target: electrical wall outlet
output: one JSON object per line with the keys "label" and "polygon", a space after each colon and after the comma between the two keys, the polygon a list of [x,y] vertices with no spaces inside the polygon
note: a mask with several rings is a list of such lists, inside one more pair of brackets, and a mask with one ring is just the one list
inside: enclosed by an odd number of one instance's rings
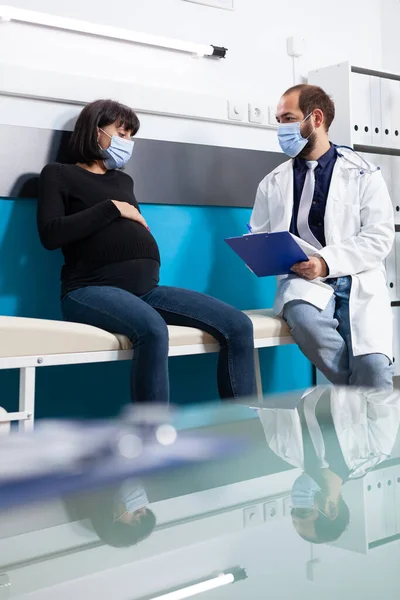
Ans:
{"label": "electrical wall outlet", "polygon": [[248,108],[248,116],[249,122],[253,123],[260,124],[264,123],[265,115],[264,116],[264,111],[261,105],[259,104],[253,103],[249,103]]}
{"label": "electrical wall outlet", "polygon": [[228,117],[230,120],[239,121],[245,121],[246,105],[242,102],[228,101]]}
{"label": "electrical wall outlet", "polygon": [[244,527],[258,526],[264,523],[263,509],[262,505],[255,505],[244,509],[243,513],[244,519]]}
{"label": "electrical wall outlet", "polygon": [[265,521],[269,521],[276,520],[282,518],[282,503],[278,500],[274,500],[264,504],[264,517]]}
{"label": "electrical wall outlet", "polygon": [[185,1],[203,5],[221,9],[230,10],[234,10],[234,0],[183,0]]}
{"label": "electrical wall outlet", "polygon": [[283,516],[286,517],[290,516],[291,515],[292,505],[292,501],[291,497],[288,497],[283,499]]}

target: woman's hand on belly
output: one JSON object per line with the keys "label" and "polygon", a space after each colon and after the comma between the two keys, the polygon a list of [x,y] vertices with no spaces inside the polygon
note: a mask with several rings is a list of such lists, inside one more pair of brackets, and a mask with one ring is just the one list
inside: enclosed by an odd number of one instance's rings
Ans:
{"label": "woman's hand on belly", "polygon": [[143,226],[150,231],[146,221],[139,211],[135,207],[128,203],[115,200],[112,201],[119,211],[122,218],[125,218],[139,223]]}

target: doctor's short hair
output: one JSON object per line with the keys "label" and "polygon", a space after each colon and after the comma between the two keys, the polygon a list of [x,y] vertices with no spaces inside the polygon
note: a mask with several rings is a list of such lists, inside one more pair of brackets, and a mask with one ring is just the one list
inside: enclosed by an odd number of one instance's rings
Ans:
{"label": "doctor's short hair", "polygon": [[305,117],[315,110],[320,109],[324,115],[324,123],[326,131],[328,131],[335,116],[335,106],[332,99],[321,87],[305,84],[299,84],[288,89],[283,95],[283,97],[295,92],[299,92],[299,107]]}
{"label": "doctor's short hair", "polygon": [[95,161],[104,159],[98,144],[98,128],[103,128],[114,123],[135,135],[139,130],[140,126],[140,122],[138,117],[132,108],[111,99],[101,99],[87,104],[78,117],[75,127],[70,140],[70,151],[73,161],[91,165]]}
{"label": "doctor's short hair", "polygon": [[328,519],[325,515],[319,513],[318,517],[315,522],[315,537],[309,537],[299,534],[304,540],[316,544],[320,544],[332,542],[338,540],[348,528],[350,521],[350,512],[347,505],[341,496],[339,501],[337,518],[333,520]]}

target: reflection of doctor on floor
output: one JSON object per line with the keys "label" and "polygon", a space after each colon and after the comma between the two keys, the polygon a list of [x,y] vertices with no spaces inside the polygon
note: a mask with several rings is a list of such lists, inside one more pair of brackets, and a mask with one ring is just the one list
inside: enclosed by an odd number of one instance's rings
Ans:
{"label": "reflection of doctor on floor", "polygon": [[350,520],[349,510],[342,496],[342,488],[347,481],[363,477],[375,466],[389,458],[395,442],[400,420],[400,393],[361,391],[353,388],[316,388],[305,394],[295,410],[281,409],[260,409],[259,414],[269,446],[278,456],[295,467],[303,469],[303,473],[296,480],[292,488],[292,520],[297,533],[305,540],[314,543],[323,543],[337,540],[346,529]]}

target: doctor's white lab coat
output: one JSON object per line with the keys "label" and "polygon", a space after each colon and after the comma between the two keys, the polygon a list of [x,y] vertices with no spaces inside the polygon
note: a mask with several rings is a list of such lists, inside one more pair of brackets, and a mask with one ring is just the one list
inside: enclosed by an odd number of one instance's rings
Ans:
{"label": "doctor's white lab coat", "polygon": [[[333,172],[327,202],[324,222],[326,246],[316,253],[325,260],[329,268],[329,277],[353,276],[350,298],[350,321],[354,356],[373,353],[383,353],[392,360],[392,315],[383,262],[390,252],[394,239],[394,219],[392,205],[385,182],[379,170],[371,173],[365,170],[365,165],[357,154],[349,150],[339,149],[343,156],[338,156]],[[251,219],[251,225],[254,232],[269,232],[288,231],[292,220],[293,204],[293,160],[279,166],[264,179],[259,186]],[[323,310],[327,305],[333,293],[332,288],[321,279],[310,281],[294,275],[278,277],[278,288],[274,307],[276,315],[281,315],[285,304],[292,300],[304,300]]]}

